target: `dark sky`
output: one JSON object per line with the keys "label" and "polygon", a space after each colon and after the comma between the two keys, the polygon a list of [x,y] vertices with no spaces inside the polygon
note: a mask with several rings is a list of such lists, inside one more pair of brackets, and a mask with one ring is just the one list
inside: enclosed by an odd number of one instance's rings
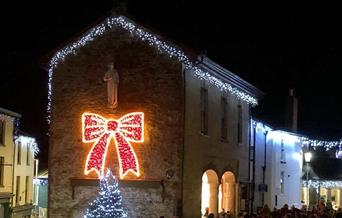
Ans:
{"label": "dark sky", "polygon": [[[276,127],[281,126],[284,121],[284,102],[289,88],[295,88],[299,101],[299,132],[315,138],[328,139],[342,139],[341,117],[342,107],[341,102],[342,97],[341,84],[342,61],[341,48],[341,14],[331,8],[320,7],[315,10],[307,8],[269,6],[249,9],[246,4],[241,7],[227,5],[225,1],[208,1],[204,4],[199,2],[177,1],[128,1],[128,11],[132,18],[155,29],[173,39],[199,52],[205,51],[207,56],[254,85],[267,94],[254,111],[255,116]],[[75,4],[49,1],[20,3],[16,2],[3,8],[1,15],[2,39],[0,79],[1,102],[0,107],[12,110],[22,114],[21,129],[37,138],[42,151],[40,157],[46,160],[48,141],[47,133],[48,127],[45,121],[47,97],[47,73],[38,67],[39,58],[95,21],[109,14],[113,1],[97,1],[93,3]]]}

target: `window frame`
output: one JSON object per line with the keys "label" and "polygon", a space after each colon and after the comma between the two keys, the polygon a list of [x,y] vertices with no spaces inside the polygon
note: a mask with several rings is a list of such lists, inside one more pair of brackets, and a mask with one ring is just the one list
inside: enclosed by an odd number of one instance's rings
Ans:
{"label": "window frame", "polygon": [[17,176],[16,179],[16,198],[15,196],[16,205],[20,203],[20,176]]}
{"label": "window frame", "polygon": [[5,132],[6,124],[5,120],[0,120],[0,145],[5,145]]}
{"label": "window frame", "polygon": [[204,86],[202,85],[200,89],[200,125],[200,132],[205,135],[208,135],[208,113],[208,89]]}
{"label": "window frame", "polygon": [[241,103],[239,103],[237,107],[238,112],[237,115],[238,116],[237,119],[237,141],[239,145],[243,143],[243,117],[242,112],[243,114],[242,107]]}
{"label": "window frame", "polygon": [[17,164],[20,165],[21,165],[21,160],[22,154],[21,156],[22,149],[22,145],[20,141],[19,141],[17,145]]}
{"label": "window frame", "polygon": [[5,166],[5,158],[4,156],[0,156],[0,186],[4,186],[4,182]]}
{"label": "window frame", "polygon": [[228,99],[224,96],[222,96],[221,99],[221,118],[220,122],[221,126],[220,125],[221,135],[221,139],[226,141],[227,139],[228,141]]}

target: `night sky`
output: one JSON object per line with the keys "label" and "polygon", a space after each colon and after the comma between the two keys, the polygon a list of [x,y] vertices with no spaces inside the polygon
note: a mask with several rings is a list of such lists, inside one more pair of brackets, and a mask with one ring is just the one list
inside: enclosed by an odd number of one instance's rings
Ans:
{"label": "night sky", "polygon": [[[156,2],[128,1],[128,12],[130,17],[142,24],[157,30],[179,44],[185,45],[200,53],[206,53],[208,57],[254,85],[266,93],[259,106],[253,110],[254,116],[277,128],[283,126],[285,113],[285,98],[289,88],[295,88],[299,101],[299,132],[314,138],[336,140],[342,138],[341,117],[342,107],[341,75],[342,70],[341,47],[341,16],[331,8],[325,10],[321,7],[316,10],[273,7],[248,9],[246,5],[238,7],[209,0],[204,4],[198,2],[176,1],[169,0]],[[23,115],[20,129],[37,138],[41,151],[42,167],[46,164],[48,143],[46,116],[47,92],[47,73],[39,67],[39,59],[65,41],[86,28],[92,23],[109,15],[114,1],[100,1],[90,4],[76,4],[47,1],[41,2],[30,1],[26,3],[17,3],[4,7],[1,16],[2,26],[1,73],[0,82],[1,100],[0,107],[15,111]]]}

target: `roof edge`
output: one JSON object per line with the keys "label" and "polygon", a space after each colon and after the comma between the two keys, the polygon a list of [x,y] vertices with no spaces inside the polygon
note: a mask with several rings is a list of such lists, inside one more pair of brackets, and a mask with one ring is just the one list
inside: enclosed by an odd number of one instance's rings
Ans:
{"label": "roof edge", "polygon": [[7,109],[6,109],[0,107],[0,113],[13,117],[20,118],[23,116],[20,114]]}
{"label": "roof edge", "polygon": [[221,79],[226,82],[231,84],[235,87],[241,90],[243,90],[250,95],[259,99],[263,97],[265,93],[248,82],[230,71],[220,65],[207,57],[202,55],[201,57],[200,55],[201,63],[202,67],[206,70],[216,75]]}

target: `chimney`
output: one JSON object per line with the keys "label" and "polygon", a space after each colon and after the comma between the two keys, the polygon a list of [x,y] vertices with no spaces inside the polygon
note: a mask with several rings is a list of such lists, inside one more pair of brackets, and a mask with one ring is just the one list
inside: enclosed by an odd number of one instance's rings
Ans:
{"label": "chimney", "polygon": [[295,97],[294,89],[289,89],[289,96],[287,96],[286,102],[285,121],[285,128],[289,131],[296,133],[297,132],[298,122],[298,100],[296,96]]}

